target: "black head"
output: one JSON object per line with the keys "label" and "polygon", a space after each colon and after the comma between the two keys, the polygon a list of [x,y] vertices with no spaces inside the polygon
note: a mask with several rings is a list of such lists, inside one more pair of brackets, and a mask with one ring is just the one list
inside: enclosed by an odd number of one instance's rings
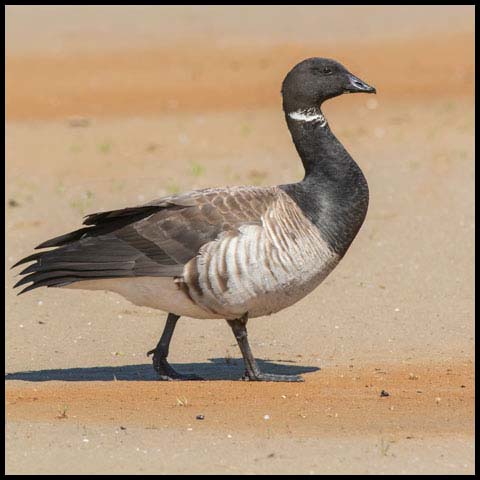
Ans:
{"label": "black head", "polygon": [[282,86],[283,103],[285,112],[291,112],[300,109],[307,109],[317,107],[324,101],[344,93],[354,93],[358,92],[369,93],[376,93],[375,88],[370,86],[352,74],[339,63],[330,59],[313,57],[305,60],[296,65],[287,75]]}

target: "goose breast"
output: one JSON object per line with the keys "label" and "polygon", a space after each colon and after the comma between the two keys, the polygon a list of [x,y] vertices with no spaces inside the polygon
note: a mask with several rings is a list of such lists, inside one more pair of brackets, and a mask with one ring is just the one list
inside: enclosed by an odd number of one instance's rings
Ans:
{"label": "goose breast", "polygon": [[185,265],[183,276],[177,279],[177,284],[194,303],[213,315],[229,319],[238,318],[246,313],[250,318],[267,315],[274,313],[295,303],[316,288],[340,260],[338,255],[330,249],[326,241],[322,238],[318,229],[305,217],[299,207],[283,191],[278,191],[278,197],[261,217],[261,224],[241,225],[236,232],[229,231],[222,234],[215,240],[204,245],[200,250],[199,254]]}

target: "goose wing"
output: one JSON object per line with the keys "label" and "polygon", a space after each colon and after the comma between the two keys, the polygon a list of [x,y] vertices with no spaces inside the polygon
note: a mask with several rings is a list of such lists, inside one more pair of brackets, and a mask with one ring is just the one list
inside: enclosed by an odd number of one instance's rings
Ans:
{"label": "goose wing", "polygon": [[51,250],[34,253],[17,262],[14,267],[29,262],[34,262],[21,272],[22,277],[14,287],[31,282],[20,294],[41,286],[61,286],[87,279],[145,276],[175,277],[182,274],[185,264],[197,255],[203,245],[218,238],[224,232],[237,231],[241,225],[261,224],[261,217],[278,195],[278,188],[232,187],[195,191],[183,195],[166,197],[141,206],[91,214],[83,222],[85,227],[47,241],[39,245],[37,249],[55,247]]}

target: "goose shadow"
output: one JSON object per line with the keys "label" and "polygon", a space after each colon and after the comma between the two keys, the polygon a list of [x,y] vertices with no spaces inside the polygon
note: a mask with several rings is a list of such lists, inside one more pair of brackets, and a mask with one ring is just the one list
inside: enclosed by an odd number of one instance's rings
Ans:
{"label": "goose shadow", "polygon": [[[15,380],[35,382],[56,381],[112,381],[116,380],[123,381],[157,381],[157,376],[151,364],[133,364],[135,365],[87,367],[14,372],[5,374],[5,380]],[[243,359],[231,358],[227,362],[225,358],[210,358],[208,362],[192,363],[171,363],[172,367],[182,373],[194,373],[207,380],[239,380],[244,372]],[[278,374],[297,375],[318,371],[319,367],[294,364],[285,365],[267,360],[257,360],[260,369],[265,372]]]}

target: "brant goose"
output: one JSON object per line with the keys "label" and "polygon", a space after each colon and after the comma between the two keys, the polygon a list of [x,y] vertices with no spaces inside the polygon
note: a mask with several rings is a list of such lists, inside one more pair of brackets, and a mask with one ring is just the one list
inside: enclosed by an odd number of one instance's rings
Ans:
{"label": "brant goose", "polygon": [[287,75],[282,85],[283,107],[288,128],[305,169],[305,178],[297,183],[268,187],[244,186],[206,189],[162,198],[140,206],[88,215],[84,221],[85,227],[42,243],[38,248],[56,247],[25,257],[14,266],[34,261],[20,273],[24,276],[14,287],[31,282],[21,293],[43,286],[114,291],[136,304],[169,312],[165,327],[157,346],[147,354],[153,354],[153,365],[162,380],[200,378],[176,372],[167,361],[169,346],[177,322],[181,315],[202,319],[225,318],[232,329],[245,361],[245,379],[256,381],[303,381],[299,376],[261,373],[250,349],[246,327],[247,319],[272,314],[297,302],[320,284],[344,255],[364,221],[369,199],[367,183],[360,169],[332,132],[321,110],[324,101],[344,93],[364,92],[376,93],[375,89],[353,75],[337,62],[323,58],[309,58],[296,65]]}

